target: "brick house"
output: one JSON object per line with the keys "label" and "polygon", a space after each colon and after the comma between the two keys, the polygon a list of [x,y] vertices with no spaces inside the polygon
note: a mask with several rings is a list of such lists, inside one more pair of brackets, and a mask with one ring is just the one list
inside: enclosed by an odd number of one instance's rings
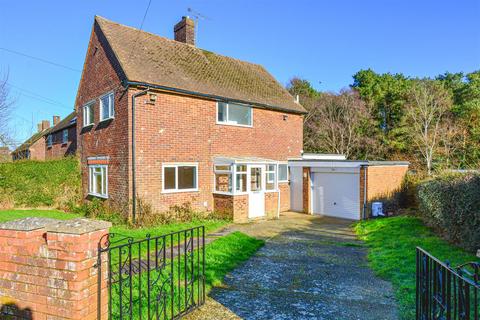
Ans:
{"label": "brick house", "polygon": [[45,138],[46,142],[45,157],[46,160],[61,158],[67,156],[75,155],[77,147],[77,135],[76,116],[75,112],[73,112],[62,120],[61,121],[59,116],[54,116],[54,121],[55,125],[46,133]]}
{"label": "brick house", "polygon": [[77,146],[76,119],[75,112],[73,112],[61,121],[60,116],[53,116],[53,127],[50,127],[50,122],[47,120],[42,120],[38,125],[38,131],[28,139],[20,146],[11,153],[13,160],[23,160],[21,159],[37,160],[41,161],[55,159],[75,154]]}
{"label": "brick house", "polygon": [[50,128],[50,122],[47,120],[42,120],[38,125],[38,131],[34,134],[22,144],[11,153],[12,157],[12,161],[25,159],[36,160],[45,160],[46,146],[45,135],[49,132]]}
{"label": "brick house", "polygon": [[12,158],[11,153],[9,147],[3,146],[5,147],[0,147],[0,163],[7,162],[13,161],[12,160]]}
{"label": "brick house", "polygon": [[300,156],[303,143],[303,117],[305,110],[262,66],[219,55],[196,47],[194,36],[194,22],[185,16],[174,28],[175,41],[122,25],[97,16],[94,22],[76,100],[78,143],[82,170],[83,192],[86,200],[95,197],[105,199],[111,204],[136,213],[139,200],[150,204],[155,211],[162,212],[174,205],[189,203],[197,210],[217,210],[230,214],[236,222],[263,216],[276,216],[280,210],[287,210],[290,206],[287,159]]}

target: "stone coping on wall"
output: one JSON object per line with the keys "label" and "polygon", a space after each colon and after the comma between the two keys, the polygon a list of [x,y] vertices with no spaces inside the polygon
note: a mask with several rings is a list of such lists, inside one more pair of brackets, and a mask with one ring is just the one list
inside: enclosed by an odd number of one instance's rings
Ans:
{"label": "stone coping on wall", "polygon": [[67,220],[61,220],[48,218],[32,217],[29,217],[10,221],[0,224],[0,230],[33,231],[33,230],[44,229],[48,232],[71,234],[79,235],[100,230],[108,229],[113,225],[109,222],[82,218],[78,218]]}

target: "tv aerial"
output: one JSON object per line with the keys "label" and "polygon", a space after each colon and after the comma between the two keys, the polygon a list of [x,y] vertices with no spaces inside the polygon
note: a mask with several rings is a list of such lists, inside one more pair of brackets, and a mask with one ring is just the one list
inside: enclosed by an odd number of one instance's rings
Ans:
{"label": "tv aerial", "polygon": [[195,38],[197,39],[199,25],[199,21],[202,20],[210,21],[211,19],[208,17],[196,11],[190,7],[186,9],[187,10],[190,16],[194,18],[195,22]]}

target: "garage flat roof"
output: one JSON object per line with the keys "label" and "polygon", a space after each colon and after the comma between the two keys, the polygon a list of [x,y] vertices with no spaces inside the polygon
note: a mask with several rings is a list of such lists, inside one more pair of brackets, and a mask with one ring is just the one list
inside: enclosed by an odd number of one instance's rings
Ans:
{"label": "garage flat roof", "polygon": [[319,167],[341,167],[348,168],[364,166],[408,166],[410,163],[407,161],[378,161],[356,160],[335,160],[305,159],[299,160],[293,159],[288,161],[290,166],[296,166]]}

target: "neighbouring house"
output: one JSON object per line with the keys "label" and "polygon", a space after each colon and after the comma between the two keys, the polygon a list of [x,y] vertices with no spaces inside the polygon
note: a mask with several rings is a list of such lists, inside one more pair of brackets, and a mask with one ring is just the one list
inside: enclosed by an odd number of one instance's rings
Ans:
{"label": "neighbouring house", "polygon": [[408,169],[409,163],[404,161],[358,161],[346,160],[344,156],[334,155],[304,155],[302,158],[289,160],[291,197],[291,209],[296,211],[356,220],[371,217],[371,202],[390,198],[402,188],[403,181]]}
{"label": "neighbouring house", "polygon": [[220,211],[230,215],[237,221],[266,216],[277,216],[280,211],[290,209],[290,193],[288,179],[288,158],[300,157],[303,145],[303,117],[306,110],[262,66],[213,53],[195,46],[194,21],[185,16],[174,28],[175,41],[110,21],[97,16],[94,22],[76,100],[78,143],[82,172],[84,199],[98,198],[105,199],[111,204],[139,215],[138,202],[147,203],[157,212],[166,211],[173,205],[190,203],[194,209]]}
{"label": "neighbouring house", "polygon": [[38,131],[34,134],[22,144],[11,153],[12,157],[12,161],[25,159],[36,160],[45,160],[46,148],[45,136],[50,129],[50,122],[47,120],[43,120],[37,125]]}
{"label": "neighbouring house", "polygon": [[46,152],[45,159],[47,160],[60,158],[62,157],[74,155],[76,153],[77,145],[76,113],[74,111],[62,120],[61,121],[59,116],[54,116],[54,127],[49,130],[46,135]]}
{"label": "neighbouring house", "polygon": [[7,162],[13,161],[12,160],[12,158],[11,153],[9,147],[5,146],[4,147],[0,147],[0,163]]}

